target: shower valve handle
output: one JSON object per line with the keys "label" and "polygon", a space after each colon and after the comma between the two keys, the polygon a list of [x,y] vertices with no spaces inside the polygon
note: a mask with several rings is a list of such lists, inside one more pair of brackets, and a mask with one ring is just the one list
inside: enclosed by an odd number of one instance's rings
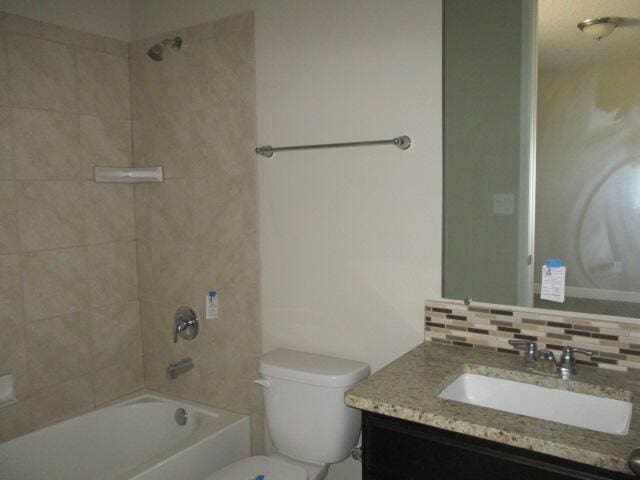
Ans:
{"label": "shower valve handle", "polygon": [[192,308],[186,306],[182,306],[177,309],[174,317],[173,330],[173,342],[177,343],[179,336],[185,340],[192,340],[199,334],[199,324],[196,313]]}

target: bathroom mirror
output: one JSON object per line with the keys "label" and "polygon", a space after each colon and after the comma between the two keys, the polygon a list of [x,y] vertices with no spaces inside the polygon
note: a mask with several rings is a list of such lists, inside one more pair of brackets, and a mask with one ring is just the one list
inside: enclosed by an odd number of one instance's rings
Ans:
{"label": "bathroom mirror", "polygon": [[[640,9],[640,3],[634,0],[559,2],[552,0],[486,0],[444,0],[444,210],[443,297],[448,298],[632,317],[640,317],[640,86]],[[541,271],[547,259],[559,259],[566,268],[565,302],[540,300]]]}

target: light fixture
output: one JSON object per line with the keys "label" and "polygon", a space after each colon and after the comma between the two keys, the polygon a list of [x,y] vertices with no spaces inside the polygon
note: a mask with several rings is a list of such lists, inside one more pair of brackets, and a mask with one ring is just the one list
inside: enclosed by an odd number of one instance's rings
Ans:
{"label": "light fixture", "polygon": [[579,23],[577,27],[582,31],[594,39],[599,40],[611,34],[615,29],[618,26],[623,22],[623,19],[619,17],[597,17],[599,18],[587,19]]}

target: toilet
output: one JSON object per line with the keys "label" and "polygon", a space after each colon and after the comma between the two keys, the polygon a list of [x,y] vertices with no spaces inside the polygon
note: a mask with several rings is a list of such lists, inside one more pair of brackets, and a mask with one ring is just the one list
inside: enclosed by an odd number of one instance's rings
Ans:
{"label": "toilet", "polygon": [[325,478],[330,464],[340,462],[346,459],[357,442],[361,427],[360,412],[345,406],[343,398],[346,390],[369,375],[370,369],[366,363],[286,349],[277,349],[262,355],[259,368],[261,379],[255,381],[263,387],[265,414],[272,443],[278,452],[267,456],[253,456],[229,465],[209,476],[206,480],[320,480]]}

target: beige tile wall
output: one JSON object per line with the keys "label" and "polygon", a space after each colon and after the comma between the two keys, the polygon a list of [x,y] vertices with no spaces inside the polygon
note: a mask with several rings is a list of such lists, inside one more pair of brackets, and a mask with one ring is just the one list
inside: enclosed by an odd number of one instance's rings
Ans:
{"label": "beige tile wall", "polygon": [[95,184],[92,180],[92,165],[132,165],[128,46],[122,42],[0,13],[0,373],[14,373],[19,402],[0,411],[0,441],[65,417],[82,412],[142,386],[143,381],[136,259],[133,186]]}
{"label": "beige tile wall", "polygon": [[[261,336],[259,312],[259,273],[256,162],[254,150],[256,139],[254,39],[252,14],[244,14],[134,43],[131,49],[132,100],[134,155],[136,165],[164,165],[165,183],[135,186],[137,252],[145,378],[148,387],[237,412],[251,414],[255,453],[263,450],[263,418],[260,391],[253,383],[261,350]],[[195,341],[172,343],[171,330],[174,312],[179,305],[192,305],[201,316],[207,290],[218,290],[220,297],[219,319],[212,321],[203,320],[200,336]],[[163,62],[150,61],[145,52],[154,42],[178,34],[184,38],[185,46],[181,52],[166,51]],[[195,359],[195,369],[176,380],[166,380],[166,365],[187,356]]]}

